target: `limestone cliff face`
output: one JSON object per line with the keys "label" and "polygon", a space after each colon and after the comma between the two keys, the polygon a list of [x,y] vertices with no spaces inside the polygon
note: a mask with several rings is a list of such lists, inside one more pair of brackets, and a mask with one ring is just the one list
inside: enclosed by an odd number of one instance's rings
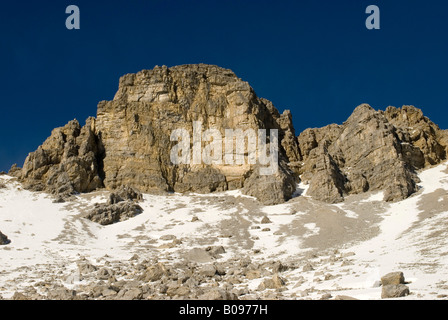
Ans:
{"label": "limestone cliff face", "polygon": [[[106,151],[103,162],[105,175],[104,186],[113,189],[123,185],[131,185],[145,192],[157,189],[178,191],[211,192],[243,187],[245,179],[251,174],[253,166],[249,165],[207,164],[187,164],[173,165],[170,160],[170,151],[178,142],[169,140],[173,129],[185,129],[192,139],[194,122],[201,123],[201,133],[208,129],[218,129],[224,138],[226,129],[275,129],[280,130],[280,139],[285,145],[280,151],[282,159],[298,154],[297,142],[293,139],[294,135],[290,113],[279,114],[269,101],[258,98],[248,83],[241,80],[230,70],[208,65],[185,65],[171,68],[159,67],[134,74],[128,74],[120,79],[119,88],[113,100],[102,102],[98,105],[96,131]],[[287,166],[282,166],[282,170],[290,176]]]}
{"label": "limestone cliff face", "polygon": [[446,131],[440,129],[422,114],[421,110],[411,106],[405,106],[400,109],[389,107],[384,111],[376,111],[366,103],[357,107],[347,121],[340,125],[331,125],[317,129],[308,129],[301,133],[298,138],[300,152],[304,162],[301,170],[303,180],[310,183],[308,194],[317,199],[329,202],[337,202],[342,201],[345,195],[359,193],[371,190],[384,190],[384,200],[391,201],[404,199],[416,191],[418,180],[415,171],[429,165],[436,164],[446,159],[446,152],[448,144]]}
{"label": "limestone cliff face", "polygon": [[[179,66],[171,68],[165,66],[126,75],[120,79],[118,91],[112,101],[103,101],[98,104],[97,116],[81,129],[76,125],[76,130],[92,134],[91,142],[85,133],[79,138],[77,133],[63,134],[55,133],[35,152],[28,157],[22,170],[23,178],[45,185],[50,185],[49,178],[63,176],[69,179],[75,191],[83,192],[102,185],[110,190],[125,185],[132,186],[143,192],[158,190],[185,192],[213,192],[243,187],[246,179],[252,175],[253,182],[259,174],[254,165],[247,163],[230,165],[225,163],[173,164],[170,158],[170,151],[179,142],[171,141],[170,136],[174,129],[185,129],[192,138],[194,123],[200,123],[202,133],[209,129],[217,129],[224,138],[227,129],[257,130],[266,128],[268,137],[270,129],[277,129],[279,134],[279,172],[266,180],[260,188],[267,188],[264,192],[247,187],[245,193],[264,196],[259,199],[268,204],[278,203],[290,198],[297,182],[287,164],[298,160],[299,151],[289,110],[280,114],[269,101],[258,97],[248,83],[238,78],[232,71],[214,66],[200,64]],[[46,153],[48,149],[56,150],[57,158],[40,163],[42,152]],[[66,163],[83,161],[83,177],[75,177],[77,168],[72,168]],[[90,158],[86,160],[82,142],[90,147]],[[79,143],[70,143],[74,148],[73,152],[67,151],[67,141],[78,139]],[[273,185],[280,193],[267,192]],[[42,171],[57,173],[41,175]],[[88,184],[86,180],[95,180],[94,184]],[[202,148],[206,145],[206,141],[202,141]],[[56,131],[64,131],[67,126]],[[85,182],[81,185],[78,180]]]}
{"label": "limestone cliff face", "polygon": [[[406,198],[418,189],[416,170],[438,163],[447,158],[448,134],[424,116],[419,109],[408,105],[400,109],[390,107],[383,111],[376,111],[367,104],[360,105],[342,125],[332,124],[322,128],[307,129],[296,138],[291,113],[287,110],[280,114],[270,101],[258,97],[248,83],[240,79],[230,70],[210,65],[199,64],[156,68],[122,76],[114,100],[99,102],[96,118],[89,118],[83,128],[75,119],[62,128],[54,129],[51,135],[36,151],[29,154],[22,169],[14,168],[10,172],[19,177],[27,188],[47,191],[64,197],[77,192],[87,192],[103,187],[113,190],[123,186],[134,187],[142,192],[167,191],[205,193],[240,188],[246,194],[254,196],[266,204],[277,204],[290,199],[295,190],[299,175],[304,182],[310,184],[308,192],[314,199],[330,202],[341,202],[346,195],[360,193],[370,190],[385,190],[385,200],[392,201]],[[244,164],[222,162],[172,163],[171,152],[179,142],[172,139],[171,135],[175,129],[183,129],[190,138],[186,145],[194,148],[198,143],[202,151],[211,141],[194,141],[194,132],[204,133],[214,128],[224,138],[228,129],[243,131],[265,129],[268,137],[272,129],[278,130],[278,169],[275,174],[263,175],[261,163],[248,164],[248,150],[235,152],[245,159]],[[267,149],[276,143],[268,139]]]}
{"label": "limestone cliff face", "polygon": [[29,189],[42,191],[43,190],[65,197],[77,192],[87,192],[92,191],[103,186],[102,180],[101,155],[103,151],[94,131],[95,119],[89,118],[83,128],[76,120],[71,121],[63,127],[54,129],[49,137],[36,151],[29,154],[21,171],[14,170],[16,175],[24,182],[24,186]]}

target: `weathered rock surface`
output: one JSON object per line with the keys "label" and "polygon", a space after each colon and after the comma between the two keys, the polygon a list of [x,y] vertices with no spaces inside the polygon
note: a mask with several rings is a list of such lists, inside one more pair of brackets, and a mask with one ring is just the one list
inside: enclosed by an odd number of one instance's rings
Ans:
{"label": "weathered rock surface", "polygon": [[405,280],[403,272],[391,272],[381,277],[381,284],[384,286],[388,285],[392,285],[405,284]]}
{"label": "weathered rock surface", "polygon": [[10,241],[6,235],[4,235],[0,230],[0,245],[5,245],[10,243]]}
{"label": "weathered rock surface", "polygon": [[272,278],[264,279],[264,281],[259,284],[258,290],[273,289],[279,289],[285,285],[285,281],[277,274],[275,274]]}
{"label": "weathered rock surface", "polygon": [[146,282],[151,282],[161,280],[164,275],[167,276],[170,274],[169,271],[163,263],[158,263],[156,264],[148,267],[144,273],[140,278]]}
{"label": "weathered rock surface", "polygon": [[[37,150],[29,154],[20,173],[20,178],[29,189],[67,195],[77,192],[87,192],[103,186],[111,190],[124,186],[134,187],[143,192],[151,192],[155,190],[205,193],[245,187],[246,192],[257,197],[268,204],[281,202],[290,198],[295,189],[296,181],[287,163],[296,164],[299,159],[299,151],[290,112],[279,113],[270,101],[258,97],[248,83],[238,78],[232,71],[215,66],[199,64],[173,67],[157,67],[121,77],[118,90],[112,101],[103,101],[98,104],[97,117],[88,119],[82,128],[76,120],[70,121],[65,127],[54,129],[50,137]],[[193,137],[193,122],[201,122],[202,129],[197,131],[202,134],[208,129],[218,129],[224,139],[226,129],[242,130],[253,129],[256,134],[258,129],[266,129],[268,138],[270,129],[278,129],[280,169],[277,175],[260,176],[253,164],[249,164],[247,153],[244,164],[226,164],[221,156],[221,162],[193,164],[173,164],[170,158],[170,151],[178,142],[169,140],[173,129],[184,129]],[[203,148],[210,143],[203,139],[201,144]],[[268,192],[272,187],[274,194]],[[258,191],[256,184],[261,186]]]}
{"label": "weathered rock surface", "polygon": [[78,121],[73,120],[63,127],[54,129],[49,137],[36,151],[29,154],[20,173],[15,173],[24,183],[25,188],[37,191],[45,191],[60,196],[67,197],[76,192],[87,192],[92,191],[103,186],[102,180],[101,155],[103,151],[95,131],[95,118],[88,118],[85,126],[81,127]]}
{"label": "weathered rock surface", "polygon": [[137,215],[143,212],[143,209],[136,203],[132,201],[126,200],[128,201],[123,201],[113,204],[105,203],[107,204],[95,204],[95,207],[88,213],[84,217],[94,222],[96,222],[102,225],[107,225],[118,222],[124,221]]}
{"label": "weathered rock surface", "polygon": [[371,190],[384,190],[384,200],[389,201],[402,200],[416,191],[419,180],[416,174],[416,170],[438,163],[445,159],[448,143],[448,135],[446,131],[440,129],[422,114],[421,110],[411,106],[405,106],[400,109],[389,107],[384,111],[376,111],[366,103],[357,107],[347,121],[340,125],[333,124],[322,128],[305,130],[298,137],[299,147],[303,165],[300,170],[302,180],[310,184],[307,194],[316,199],[332,203],[342,201],[346,195],[359,193]]}
{"label": "weathered rock surface", "polygon": [[410,293],[409,287],[405,285],[405,280],[403,272],[398,271],[396,272],[392,272],[385,275],[381,277],[381,281],[382,289],[381,298],[394,298],[406,296]]}
{"label": "weathered rock surface", "polygon": [[140,191],[139,191],[134,188],[127,186],[121,186],[121,187],[116,190],[116,191],[111,193],[109,196],[108,204],[115,204],[124,201],[134,201],[136,202],[143,201],[143,196]]}
{"label": "weathered rock surface", "polygon": [[96,222],[102,225],[106,225],[129,219],[143,212],[143,209],[136,203],[143,200],[142,194],[134,188],[127,186],[121,186],[117,191],[110,193],[107,203],[95,204],[93,209],[83,216],[94,222]]}
{"label": "weathered rock surface", "polygon": [[409,295],[410,291],[409,292],[409,287],[403,284],[391,285],[393,284],[389,285],[386,285],[382,287],[381,299],[382,297],[383,299],[390,298],[394,298],[403,297]]}
{"label": "weathered rock surface", "polygon": [[[113,101],[102,102],[98,105],[97,128],[106,152],[104,160],[105,186],[112,189],[125,184],[136,186],[143,191],[149,191],[153,189],[172,190],[180,192],[190,191],[204,193],[239,188],[243,186],[247,175],[251,169],[251,165],[201,164],[191,165],[187,164],[173,165],[170,159],[170,151],[177,142],[169,140],[172,130],[177,128],[186,130],[192,139],[194,121],[202,122],[202,132],[208,129],[218,129],[224,138],[226,129],[278,129],[280,142],[286,135],[293,136],[291,114],[280,115],[269,101],[257,97],[248,83],[241,80],[231,71],[214,66],[204,65],[186,65],[171,68],[159,67],[124,76],[120,80],[119,88]],[[286,154],[298,154],[297,142],[291,140],[280,151],[282,159],[286,159]],[[270,176],[267,180],[277,182],[277,176]],[[295,183],[289,186],[295,190]],[[207,144],[202,140],[202,147]],[[283,197],[288,198],[290,194]]]}
{"label": "weathered rock surface", "polygon": [[[103,187],[113,191],[125,185],[144,192],[165,191],[206,193],[241,188],[244,193],[255,197],[268,206],[289,200],[295,192],[299,174],[303,182],[311,184],[307,194],[318,200],[334,203],[342,201],[346,195],[378,190],[384,190],[384,201],[401,200],[416,192],[418,180],[416,171],[427,166],[436,164],[447,158],[448,134],[424,116],[421,110],[411,106],[399,108],[389,107],[384,111],[376,111],[365,103],[357,107],[347,121],[340,125],[333,124],[320,128],[306,129],[297,138],[293,125],[291,113],[287,110],[280,114],[270,101],[258,97],[248,83],[240,79],[230,70],[210,65],[199,64],[156,68],[122,76],[113,100],[99,102],[96,118],[89,118],[83,127],[75,119],[63,127],[54,129],[49,138],[35,151],[29,154],[22,168],[12,167],[9,173],[19,178],[27,189],[49,192],[58,196],[58,200],[62,201],[74,193],[91,191]],[[278,170],[273,174],[263,175],[260,170],[267,164],[248,163],[249,151],[234,151],[232,155],[244,155],[244,163],[227,163],[225,156],[225,138],[227,129],[242,131],[266,129],[267,151],[271,145],[270,131],[278,129]],[[188,163],[173,164],[170,151],[181,142],[170,139],[174,129],[181,129],[189,135],[190,158]],[[222,154],[215,154],[211,162],[204,161],[204,155],[211,145],[211,137],[204,136],[208,129],[216,129],[223,138]],[[191,163],[195,147],[201,146],[200,163]],[[200,133],[201,141],[193,141],[194,133]]]}

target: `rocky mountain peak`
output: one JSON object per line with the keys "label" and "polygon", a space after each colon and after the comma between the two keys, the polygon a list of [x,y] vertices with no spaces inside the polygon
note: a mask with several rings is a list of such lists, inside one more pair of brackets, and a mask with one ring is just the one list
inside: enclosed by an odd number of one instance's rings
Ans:
{"label": "rocky mountain peak", "polygon": [[[25,162],[21,177],[31,188],[54,191],[52,185],[59,181],[74,188],[63,187],[69,192],[85,192],[100,186],[113,190],[123,186],[132,186],[143,192],[165,191],[188,192],[213,192],[245,187],[244,192],[257,197],[263,202],[269,204],[280,203],[290,198],[296,187],[296,178],[287,163],[297,161],[299,154],[290,112],[279,113],[270,101],[258,97],[248,83],[238,78],[232,71],[215,66],[200,64],[196,65],[186,65],[169,68],[162,66],[121,77],[118,90],[113,100],[99,102],[96,117],[89,119],[87,125],[81,128],[77,122],[71,122],[65,126],[54,130],[52,134],[37,151],[30,154]],[[233,157],[239,153],[244,159],[243,163],[224,162],[224,156],[210,164],[204,161],[174,164],[171,158],[173,149],[178,143],[171,136],[175,129],[183,131],[189,139],[184,145],[190,151],[194,144],[195,135],[199,135],[200,158],[204,159],[204,151],[212,140],[206,134],[213,130],[213,140],[218,133],[224,140],[228,131],[258,134],[263,129],[269,146],[270,130],[278,132],[278,170],[269,178],[260,173],[261,163],[249,163],[247,150],[234,150]]]}
{"label": "rocky mountain peak", "polygon": [[362,104],[356,108],[349,118],[341,125],[332,125],[317,129],[310,129],[303,132],[298,136],[299,147],[305,161],[301,169],[302,179],[311,184],[308,194],[317,199],[329,202],[338,202],[343,200],[346,195],[363,192],[370,190],[383,190],[385,201],[402,200],[417,191],[418,178],[415,171],[430,165],[436,164],[446,159],[447,134],[424,116],[420,110],[412,106],[405,106],[400,109],[389,106],[385,111],[376,111],[367,104]]}
{"label": "rocky mountain peak", "polygon": [[[211,65],[200,64],[171,67],[164,66],[122,76],[113,100],[99,102],[96,118],[90,117],[83,127],[75,119],[63,127],[54,129],[49,137],[36,151],[29,154],[22,170],[14,169],[14,174],[20,178],[29,189],[43,190],[65,197],[76,192],[87,192],[100,188],[115,190],[123,186],[133,187],[143,192],[166,191],[204,193],[242,188],[244,193],[256,197],[265,204],[281,203],[291,198],[299,181],[310,184],[307,195],[326,202],[340,202],[348,195],[375,190],[384,190],[384,199],[390,201],[404,199],[418,190],[416,170],[445,161],[448,142],[448,134],[424,116],[421,110],[412,106],[389,107],[384,111],[377,111],[367,104],[360,104],[342,125],[333,124],[320,128],[309,128],[296,136],[290,111],[279,112],[270,101],[258,97],[248,83],[240,79],[230,70]],[[268,175],[263,174],[266,163],[248,161],[254,151],[233,149],[230,163],[225,155],[226,135],[229,131],[247,134],[243,138],[245,148],[249,146],[251,131],[255,134],[255,141],[261,142],[256,135],[260,132],[265,133],[266,151],[276,144],[278,157],[275,161],[275,171]],[[186,154],[184,161],[173,163],[173,149],[179,154],[180,144]],[[171,136],[176,129],[191,140],[185,141],[179,136]],[[271,133],[277,131],[278,145]],[[207,152],[213,161],[204,161]],[[239,155],[244,161],[235,161]],[[219,144],[211,144],[216,138]]]}

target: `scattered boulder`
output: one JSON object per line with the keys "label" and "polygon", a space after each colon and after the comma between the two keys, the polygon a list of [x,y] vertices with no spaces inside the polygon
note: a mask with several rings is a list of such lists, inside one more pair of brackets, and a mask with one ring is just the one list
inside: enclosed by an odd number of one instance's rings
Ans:
{"label": "scattered boulder", "polygon": [[310,264],[312,263],[306,263],[303,267],[303,272],[307,272],[315,270],[314,269],[314,267]]}
{"label": "scattered boulder", "polygon": [[226,252],[224,247],[222,246],[210,246],[206,248],[206,250],[212,257],[216,258],[220,258],[220,255],[225,253]]}
{"label": "scattered boulder", "polygon": [[381,284],[384,286],[388,285],[392,285],[405,284],[405,280],[403,272],[391,272],[381,277]]}
{"label": "scattered boulder", "polygon": [[143,209],[139,205],[132,201],[127,200],[112,204],[95,204],[94,208],[83,217],[97,223],[103,225],[107,225],[118,222],[124,221],[137,215],[143,212]]}
{"label": "scattered boulder", "polygon": [[332,295],[330,293],[326,293],[322,295],[320,299],[321,300],[328,300],[332,298]]}
{"label": "scattered boulder", "polygon": [[382,290],[381,297],[382,299],[403,297],[409,294],[410,293],[409,288],[409,287],[403,284],[390,284],[388,285],[382,286]]}
{"label": "scattered boulder", "polygon": [[100,280],[107,280],[113,277],[114,273],[111,269],[106,267],[103,267],[99,269],[97,273],[97,278]]}
{"label": "scattered boulder", "polygon": [[127,186],[120,186],[116,191],[112,192],[109,196],[108,202],[107,202],[109,205],[118,203],[124,201],[133,201],[138,202],[143,200],[143,196],[142,196],[141,192],[140,192],[134,188]]}
{"label": "scattered boulder", "polygon": [[11,242],[6,235],[4,235],[0,230],[0,245],[6,245],[10,243]]}
{"label": "scattered boulder", "polygon": [[278,289],[282,288],[285,284],[285,280],[281,278],[278,274],[275,274],[272,278],[268,278],[263,280],[263,282],[261,282],[258,288],[258,290],[273,289]]}
{"label": "scattered boulder", "polygon": [[385,275],[381,278],[382,289],[381,298],[394,298],[401,297],[405,296],[409,294],[409,287],[405,285],[405,280],[403,272],[392,272]]}
{"label": "scattered boulder", "polygon": [[159,262],[160,263],[158,263],[147,268],[142,276],[140,277],[143,281],[148,282],[152,282],[156,281],[161,280],[164,275],[167,276],[171,273],[169,271],[164,264]]}
{"label": "scattered boulder", "polygon": [[173,240],[176,239],[176,236],[171,234],[165,234],[167,235],[163,235],[158,239],[165,241]]}
{"label": "scattered boulder", "polygon": [[250,280],[256,279],[261,277],[261,271],[259,270],[248,270],[245,274],[246,278]]}
{"label": "scattered boulder", "polygon": [[92,264],[88,261],[86,260],[82,260],[77,263],[79,273],[82,275],[90,274],[96,271],[97,271],[97,267]]}
{"label": "scattered boulder", "polygon": [[142,298],[143,294],[142,290],[139,288],[137,288],[133,287],[135,288],[124,289],[120,290],[117,295],[116,298],[119,300],[139,300]]}
{"label": "scattered boulder", "polygon": [[201,268],[199,269],[199,273],[204,276],[207,277],[213,277],[217,272],[216,267],[212,264],[208,264],[201,266]]}
{"label": "scattered boulder", "polygon": [[266,216],[264,216],[261,221],[260,223],[263,224],[268,224],[273,222]]}
{"label": "scattered boulder", "polygon": [[274,273],[278,273],[283,272],[287,270],[288,270],[288,266],[287,266],[283,264],[279,261],[277,261],[273,263],[272,268],[272,272]]}
{"label": "scattered boulder", "polygon": [[182,297],[188,296],[189,292],[190,294],[190,289],[187,287],[182,285],[178,285],[177,283],[175,284],[170,285],[172,286],[168,286],[166,293],[168,296],[175,297],[177,296]]}

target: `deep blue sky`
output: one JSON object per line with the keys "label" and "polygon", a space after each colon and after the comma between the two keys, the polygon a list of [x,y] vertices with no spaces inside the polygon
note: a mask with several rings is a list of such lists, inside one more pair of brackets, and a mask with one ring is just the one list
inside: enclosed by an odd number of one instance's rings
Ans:
{"label": "deep blue sky", "polygon": [[[307,127],[319,127],[331,123],[343,123],[357,105],[365,102],[377,109],[411,104],[423,109],[424,113],[442,128],[448,128],[448,4],[446,0],[368,0],[337,0],[272,1],[254,0],[240,1],[185,0],[61,1],[3,1],[0,7],[0,68],[1,72],[0,169],[7,171],[14,162],[22,165],[27,153],[35,150],[50,134],[51,130],[75,118],[83,124],[87,116],[96,116],[96,106],[99,101],[113,99],[121,75],[163,65],[171,66],[190,63],[209,63],[231,69],[242,79],[249,82],[259,96],[270,99],[280,111],[291,108],[297,134]],[[81,13],[81,30],[67,30],[65,8],[71,4],[79,5]],[[367,30],[365,8],[371,4],[377,5],[381,11],[381,30]]]}

